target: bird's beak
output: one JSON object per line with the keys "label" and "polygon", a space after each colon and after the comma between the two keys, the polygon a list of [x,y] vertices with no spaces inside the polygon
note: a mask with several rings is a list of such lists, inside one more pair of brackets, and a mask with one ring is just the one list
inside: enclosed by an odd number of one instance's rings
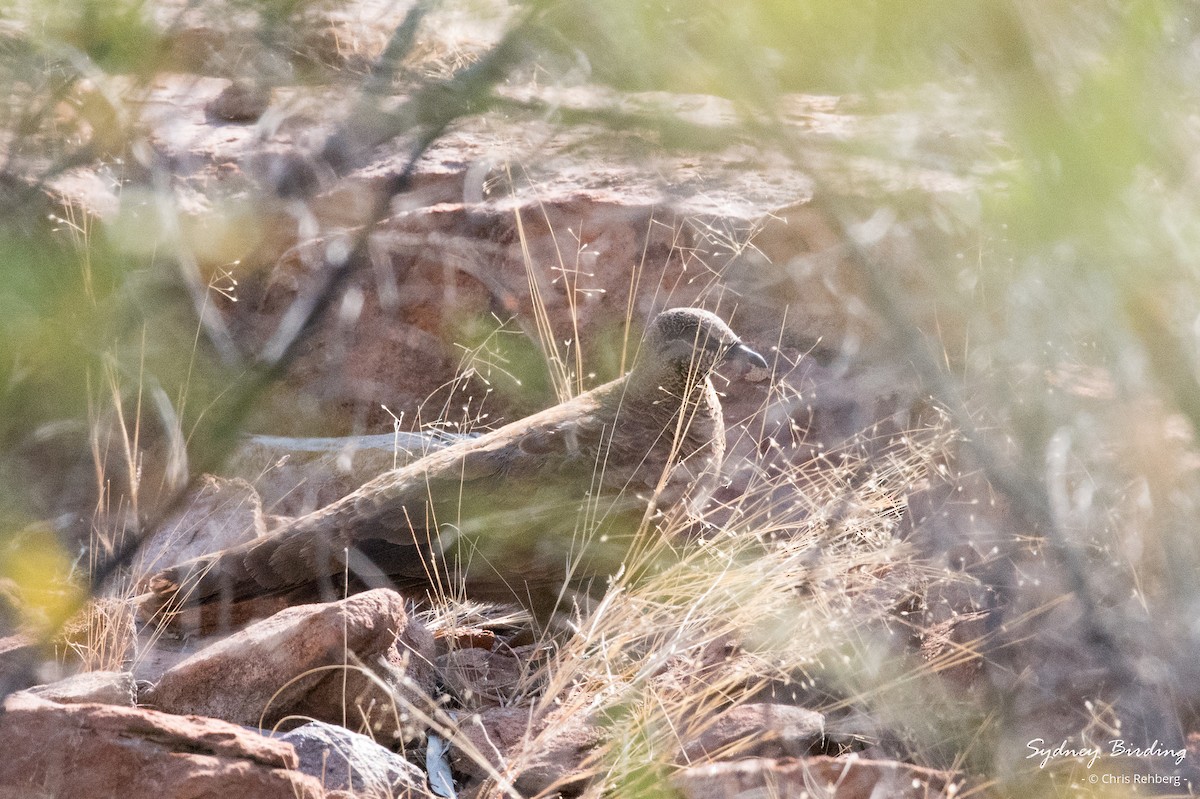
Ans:
{"label": "bird's beak", "polygon": [[733,358],[742,360],[754,366],[762,368],[769,368],[769,364],[764,357],[754,350],[741,343],[737,343],[730,347],[726,352],[725,359]]}

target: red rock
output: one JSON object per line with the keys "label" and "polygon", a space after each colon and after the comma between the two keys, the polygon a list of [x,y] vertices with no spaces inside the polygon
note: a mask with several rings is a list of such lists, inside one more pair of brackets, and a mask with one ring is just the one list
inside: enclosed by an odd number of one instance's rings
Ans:
{"label": "red rock", "polygon": [[878,796],[893,799],[935,799],[956,793],[947,791],[953,780],[953,775],[900,762],[863,760],[855,757],[837,758],[820,756],[801,759],[752,759],[689,767],[673,777],[672,783],[684,799],[723,799],[734,796],[769,796],[775,799],[809,799],[815,795],[831,799],[873,799]]}
{"label": "red rock", "polygon": [[450,651],[438,658],[438,664],[446,687],[473,707],[477,703],[497,704],[512,693],[526,671],[527,664],[513,655],[510,650],[490,651],[480,648],[465,648]]}
{"label": "red rock", "polygon": [[28,692],[40,698],[62,704],[110,704],[133,707],[136,699],[136,689],[133,675],[128,672],[92,671],[74,675],[55,682],[30,688]]}
{"label": "red rock", "polygon": [[319,799],[324,796],[319,781],[292,770],[298,763],[293,747],[214,719],[174,716],[146,709],[94,704],[59,705],[25,694],[8,697],[0,720],[0,795],[38,797],[88,797],[95,799],[179,799],[254,797],[258,799]]}
{"label": "red rock", "polygon": [[771,703],[750,703],[733,707],[703,726],[694,740],[684,740],[683,757],[689,761],[707,758],[797,756],[807,754],[822,741],[824,734],[824,717],[820,713],[791,705]]}
{"label": "red rock", "polygon": [[507,776],[519,792],[526,796],[540,794],[553,787],[559,789],[577,783],[585,777],[582,767],[584,760],[603,741],[603,730],[590,719],[577,713],[564,713],[557,716],[536,716],[530,708],[509,707],[488,709],[460,721],[460,730],[468,745],[453,746],[453,762],[455,769],[477,779],[485,779],[490,770],[478,761],[480,757],[493,769]]}
{"label": "red rock", "polygon": [[251,122],[257,120],[266,111],[271,99],[270,87],[258,84],[251,80],[235,80],[205,105],[205,112],[215,119],[232,122]]}
{"label": "red rock", "polygon": [[465,649],[482,649],[490,652],[495,646],[498,638],[494,631],[480,627],[455,627],[457,628],[439,630],[435,635],[440,645],[449,652]]}
{"label": "red rock", "polygon": [[[416,656],[407,658],[414,669],[432,658],[432,636],[406,615],[403,598],[392,590],[376,589],[333,603],[298,606],[280,612],[206,648],[168,670],[143,699],[149,705],[171,713],[206,715],[245,725],[271,724],[288,715],[299,715],[339,724],[348,718],[357,723],[362,718],[355,704],[360,704],[373,723],[391,724],[391,703],[386,693],[361,673],[360,664],[370,667],[385,659],[397,664],[404,660],[400,650],[416,649]],[[372,732],[398,735],[393,723],[389,729],[377,728]]]}
{"label": "red rock", "polygon": [[205,476],[198,490],[192,495],[183,510],[162,524],[141,548],[134,566],[134,574],[147,575],[208,552],[236,545],[265,533],[259,497],[254,488],[244,480]]}

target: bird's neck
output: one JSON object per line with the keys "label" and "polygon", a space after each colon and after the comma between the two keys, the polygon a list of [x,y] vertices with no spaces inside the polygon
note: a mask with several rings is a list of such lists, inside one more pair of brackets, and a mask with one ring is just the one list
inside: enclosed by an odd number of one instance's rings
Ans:
{"label": "bird's neck", "polygon": [[653,368],[639,368],[630,373],[628,396],[637,398],[650,406],[646,410],[656,415],[674,415],[682,411],[691,415],[699,405],[709,404],[713,390],[707,369],[699,369],[687,364],[665,363]]}

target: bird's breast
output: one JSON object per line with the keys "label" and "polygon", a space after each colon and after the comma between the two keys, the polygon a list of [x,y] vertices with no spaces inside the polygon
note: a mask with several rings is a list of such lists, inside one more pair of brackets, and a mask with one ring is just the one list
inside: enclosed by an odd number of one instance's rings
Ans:
{"label": "bird's breast", "polygon": [[610,448],[602,468],[604,486],[609,492],[624,491],[649,499],[653,497],[657,506],[662,509],[681,504],[693,509],[703,504],[716,486],[725,451],[724,428],[719,401],[711,385],[706,385],[688,402],[667,402],[660,398],[650,404],[626,406],[614,429]]}

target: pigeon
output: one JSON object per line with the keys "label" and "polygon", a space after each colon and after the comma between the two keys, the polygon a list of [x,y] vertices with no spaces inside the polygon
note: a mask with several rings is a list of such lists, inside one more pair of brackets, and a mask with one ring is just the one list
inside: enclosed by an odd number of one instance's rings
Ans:
{"label": "pigeon", "polygon": [[149,579],[150,600],[156,608],[256,598],[314,584],[340,588],[347,574],[364,586],[425,587],[428,592],[463,590],[469,598],[515,600],[541,615],[560,603],[566,585],[578,585],[618,567],[638,529],[675,513],[697,515],[718,483],[725,447],[723,411],[710,377],[715,366],[732,358],[766,369],[766,359],[742,342],[719,316],[705,310],[687,307],[664,310],[651,321],[631,372],[567,401],[474,438],[466,439],[374,478],[341,499],[248,542],[162,570]]}

